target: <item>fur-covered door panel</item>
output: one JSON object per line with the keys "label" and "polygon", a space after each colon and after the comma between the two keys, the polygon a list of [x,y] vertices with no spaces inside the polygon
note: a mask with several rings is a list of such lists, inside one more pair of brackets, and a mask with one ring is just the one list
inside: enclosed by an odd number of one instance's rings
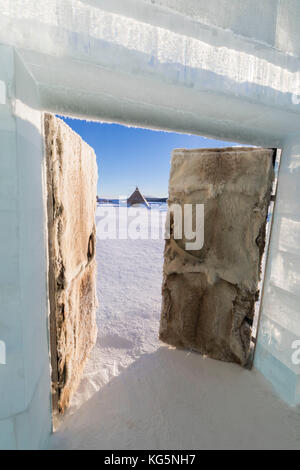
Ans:
{"label": "fur-covered door panel", "polygon": [[[261,260],[264,249],[266,222],[274,175],[273,164],[273,150],[266,149],[234,147],[222,149],[176,150],[173,154],[169,186],[169,201],[170,239],[166,239],[162,294],[163,298],[159,339],[174,346],[193,349],[212,358],[246,364],[248,359],[254,310],[261,268]],[[176,223],[181,222],[179,213],[171,210],[174,204],[182,209],[182,220],[184,220],[184,206],[191,203],[194,207],[192,215],[193,229],[197,226],[195,204],[204,204],[204,244],[201,249],[194,250],[187,249],[186,243],[190,241],[184,236],[184,226],[182,240],[174,236],[176,232]]]}
{"label": "fur-covered door panel", "polygon": [[52,388],[54,409],[58,409],[62,414],[69,404],[71,397],[78,387],[86,360],[95,343],[97,334],[96,319],[97,298],[96,293],[96,265],[95,254],[96,234],[95,221],[97,182],[97,168],[95,152],[86,143],[61,120],[52,115],[45,114],[45,139],[47,170],[49,258],[50,339],[51,346]]}

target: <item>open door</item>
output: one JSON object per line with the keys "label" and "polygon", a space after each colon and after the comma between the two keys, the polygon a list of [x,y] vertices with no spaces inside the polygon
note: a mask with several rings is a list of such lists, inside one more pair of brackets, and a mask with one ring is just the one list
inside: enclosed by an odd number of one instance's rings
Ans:
{"label": "open door", "polygon": [[[169,201],[170,239],[166,240],[164,264],[163,297],[160,330],[160,339],[170,345],[192,349],[212,358],[246,365],[249,357],[251,334],[255,303],[257,299],[262,257],[265,245],[265,235],[268,207],[270,202],[274,172],[273,165],[274,149],[267,149],[234,147],[221,149],[175,150],[173,154],[169,186]],[[197,226],[195,218],[197,213],[195,208],[197,204],[204,204],[204,245],[199,249],[193,250],[189,249],[184,223],[182,237],[178,237],[178,222],[180,225],[180,214],[172,208],[180,206],[183,220],[187,204],[194,207],[192,215],[193,229]]]}
{"label": "open door", "polygon": [[53,409],[63,413],[79,383],[87,357],[95,343],[97,334],[96,319],[97,298],[96,293],[96,265],[95,254],[96,238],[95,219],[97,184],[97,165],[94,151],[61,120],[52,115],[45,114],[44,124],[47,170],[47,193],[49,252],[49,291],[50,313],[50,342],[51,356]]}

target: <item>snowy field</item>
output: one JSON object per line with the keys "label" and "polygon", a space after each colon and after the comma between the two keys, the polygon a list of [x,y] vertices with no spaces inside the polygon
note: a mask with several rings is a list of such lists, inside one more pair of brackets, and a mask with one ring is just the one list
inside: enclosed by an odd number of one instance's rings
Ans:
{"label": "snowy field", "polygon": [[[134,219],[134,209],[129,209],[127,226],[134,235],[134,224],[140,225],[140,235],[145,239],[98,239],[97,246],[99,307],[97,321],[99,329],[97,343],[86,366],[83,379],[70,409],[61,421],[59,429],[52,438],[51,447],[61,449],[207,449],[213,448],[238,449],[256,449],[300,448],[300,410],[289,408],[274,396],[270,387],[262,376],[256,371],[248,371],[236,365],[224,363],[204,358],[197,354],[168,347],[158,340],[160,309],[164,239],[146,239],[149,234],[147,220],[151,214],[153,233],[163,226],[166,212],[164,206],[157,206],[151,210],[141,209],[139,219]],[[119,214],[110,205],[107,219],[111,229],[120,217],[127,217],[127,208],[121,208]],[[103,227],[103,207],[97,207],[97,234]]]}
{"label": "snowy field", "polygon": [[[98,336],[96,346],[86,367],[84,376],[79,391],[73,399],[71,413],[114,378],[118,376],[144,354],[154,352],[159,346],[158,334],[161,302],[162,269],[164,242],[163,238],[153,240],[133,239],[98,239],[101,235],[101,220],[115,225],[117,236],[126,237],[126,229],[134,233],[134,224],[142,226],[138,236],[148,238],[149,216],[155,214],[152,225],[158,229],[163,230],[166,212],[166,204],[160,206],[152,212],[144,208],[119,208],[109,204],[105,206],[99,206],[96,214],[97,236],[98,295],[99,307],[97,316]],[[123,225],[123,230],[118,231],[119,221],[125,214],[129,223]]]}

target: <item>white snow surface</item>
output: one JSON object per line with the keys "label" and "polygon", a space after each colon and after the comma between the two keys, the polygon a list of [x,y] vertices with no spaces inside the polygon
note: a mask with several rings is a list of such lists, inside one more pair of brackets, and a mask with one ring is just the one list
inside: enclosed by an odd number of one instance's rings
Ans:
{"label": "white snow surface", "polygon": [[[290,408],[274,396],[271,388],[259,372],[246,370],[234,364],[224,363],[205,358],[198,354],[168,347],[158,340],[164,239],[154,240],[98,240],[97,245],[99,307],[97,317],[99,331],[96,345],[87,363],[82,381],[69,410],[61,420],[58,431],[51,437],[50,448],[55,449],[285,449],[300,449],[300,409]],[[161,224],[165,214],[152,208]],[[151,211],[139,208],[145,221]],[[98,207],[96,220],[100,221],[102,208]]]}

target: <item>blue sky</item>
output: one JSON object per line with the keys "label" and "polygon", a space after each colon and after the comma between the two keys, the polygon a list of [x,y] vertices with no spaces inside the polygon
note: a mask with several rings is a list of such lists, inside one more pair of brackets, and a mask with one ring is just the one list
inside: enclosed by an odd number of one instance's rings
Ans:
{"label": "blue sky", "polygon": [[95,151],[97,158],[99,178],[98,183],[98,195],[108,197],[129,196],[137,185],[146,196],[167,196],[171,153],[174,148],[191,148],[220,147],[227,146],[231,144],[197,136],[174,133],[160,132],[137,128],[130,128],[116,124],[112,124],[89,122],[67,118],[63,118],[65,122],[87,142]]}

